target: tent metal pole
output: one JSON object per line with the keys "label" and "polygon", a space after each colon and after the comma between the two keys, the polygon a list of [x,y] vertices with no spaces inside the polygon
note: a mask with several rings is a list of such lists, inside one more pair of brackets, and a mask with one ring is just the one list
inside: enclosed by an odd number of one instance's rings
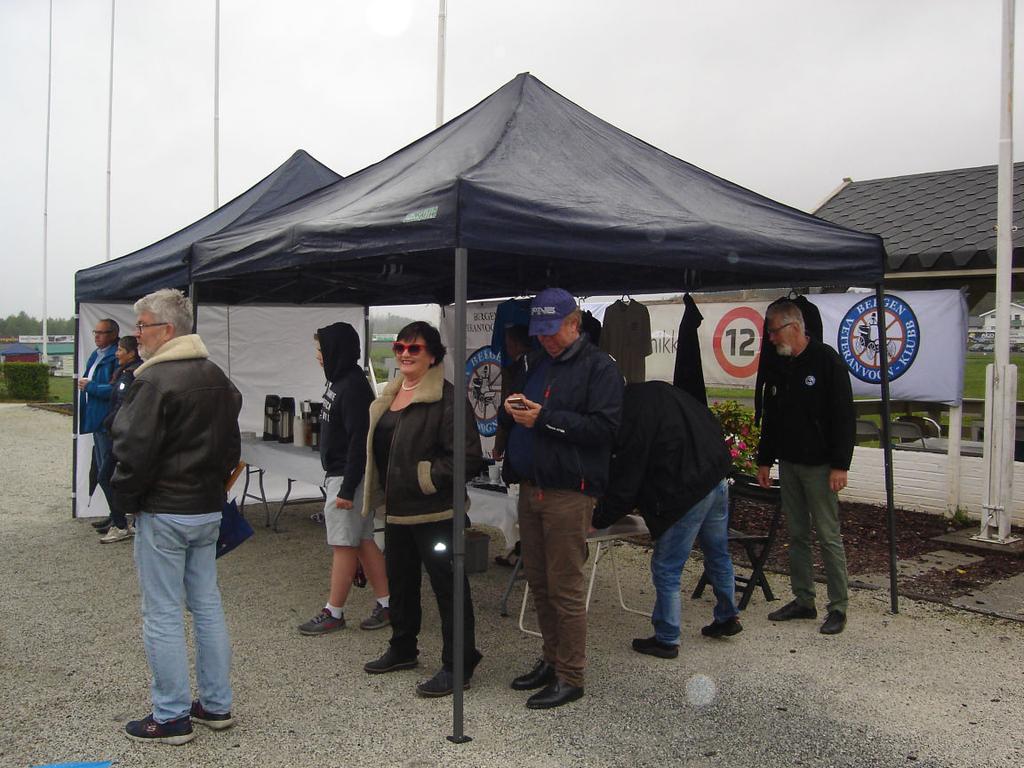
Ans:
{"label": "tent metal pole", "polygon": [[453,510],[453,639],[453,732],[447,739],[455,743],[464,743],[471,740],[464,732],[463,703],[464,662],[465,544],[465,505],[466,461],[465,451],[466,409],[463,404],[467,392],[466,373],[466,333],[468,252],[466,248],[456,248],[454,255],[454,316],[453,382],[455,393],[453,408]]}
{"label": "tent metal pole", "polygon": [[876,284],[876,312],[878,335],[881,394],[882,399],[881,432],[884,461],[884,469],[889,545],[891,610],[894,615],[899,613],[897,574],[897,555],[895,533],[894,488],[892,446],[890,435],[891,414],[889,380],[889,364],[886,335],[884,296],[883,284],[880,282]]}
{"label": "tent metal pole", "polygon": [[192,321],[193,323],[191,333],[198,333],[198,307],[197,284],[194,282],[189,282],[189,297],[192,303]]}
{"label": "tent metal pole", "polygon": [[80,374],[79,352],[80,348],[81,327],[80,303],[76,298],[74,315],[75,325],[75,337],[73,349],[74,361],[74,371],[72,397],[72,471],[71,504],[72,520],[77,517],[78,444],[79,407],[78,382]]}

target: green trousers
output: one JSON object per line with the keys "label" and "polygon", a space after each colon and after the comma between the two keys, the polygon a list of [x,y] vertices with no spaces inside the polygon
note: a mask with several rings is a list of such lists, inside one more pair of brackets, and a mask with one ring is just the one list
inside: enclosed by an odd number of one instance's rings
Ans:
{"label": "green trousers", "polygon": [[794,596],[801,605],[815,607],[815,588],[811,542],[812,525],[817,534],[826,573],[829,611],[836,610],[846,614],[848,602],[848,577],[846,560],[839,523],[837,495],[829,487],[829,465],[811,466],[787,462],[780,462],[781,499],[787,522],[790,543],[789,554],[791,585]]}

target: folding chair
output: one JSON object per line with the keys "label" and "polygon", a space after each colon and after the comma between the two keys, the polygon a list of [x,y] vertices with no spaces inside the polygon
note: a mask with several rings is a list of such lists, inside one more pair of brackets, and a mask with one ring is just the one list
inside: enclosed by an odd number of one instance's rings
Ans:
{"label": "folding chair", "polygon": [[[736,496],[758,501],[768,502],[774,505],[774,509],[767,532],[761,534],[745,533],[730,527],[728,533],[728,543],[739,543],[743,548],[751,564],[751,573],[749,577],[736,574],[736,590],[739,594],[738,609],[745,610],[755,590],[760,586],[767,602],[774,601],[775,597],[763,569],[775,540],[780,523],[782,510],[780,489],[777,484],[768,489],[763,488],[750,478],[734,478],[730,491],[730,514],[734,508]],[[691,597],[696,600],[701,597],[706,586],[710,583],[705,569]]]}
{"label": "folding chair", "polygon": [[856,419],[855,443],[859,444],[865,442],[881,442],[881,437],[880,430],[877,424],[871,420],[863,419]]}
{"label": "folding chair", "polygon": [[[591,570],[585,603],[585,608],[588,612],[599,563],[606,554],[610,556],[620,605],[623,610],[632,613],[650,618],[650,613],[629,607],[625,603],[615,555],[615,547],[626,537],[648,533],[648,529],[642,518],[637,515],[629,515],[607,529],[598,530],[586,539],[590,548]],[[525,616],[529,593],[529,582],[525,586],[519,617],[519,628],[523,633],[540,637],[540,633],[525,626]],[[527,554],[524,550],[517,565],[519,565]]]}

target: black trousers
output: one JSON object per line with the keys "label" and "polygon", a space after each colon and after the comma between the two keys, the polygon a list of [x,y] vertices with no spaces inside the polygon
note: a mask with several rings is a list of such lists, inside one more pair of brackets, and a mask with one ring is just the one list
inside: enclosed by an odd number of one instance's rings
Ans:
{"label": "black trousers", "polygon": [[[410,525],[385,524],[385,560],[390,594],[391,646],[402,658],[415,657],[422,616],[421,599],[422,566],[426,571],[435,595],[441,620],[443,640],[442,665],[449,670],[453,668],[453,579],[452,520]],[[481,656],[475,645],[475,620],[468,579],[464,577],[464,666],[466,678],[470,677]]]}

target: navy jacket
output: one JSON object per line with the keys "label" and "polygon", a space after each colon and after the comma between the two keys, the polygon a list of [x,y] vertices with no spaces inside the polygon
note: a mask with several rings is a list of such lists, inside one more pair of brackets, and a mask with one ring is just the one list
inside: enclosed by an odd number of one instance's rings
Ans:
{"label": "navy jacket", "polygon": [[[533,451],[534,477],[518,478],[509,460],[503,463],[503,477],[509,484],[527,480],[542,489],[571,490],[598,497],[602,495],[608,483],[609,459],[621,417],[624,382],[613,360],[582,335],[547,367],[542,409],[534,426]],[[524,392],[529,374],[544,351],[529,353],[525,369],[511,387],[511,392]],[[499,412],[499,421],[509,429],[521,429],[502,408]]]}
{"label": "navy jacket", "polygon": [[111,377],[118,364],[115,356],[116,344],[111,344],[101,352],[97,349],[93,351],[88,359],[83,377],[89,378],[89,383],[79,394],[79,434],[106,432],[106,427],[102,424],[109,411],[112,390]]}

